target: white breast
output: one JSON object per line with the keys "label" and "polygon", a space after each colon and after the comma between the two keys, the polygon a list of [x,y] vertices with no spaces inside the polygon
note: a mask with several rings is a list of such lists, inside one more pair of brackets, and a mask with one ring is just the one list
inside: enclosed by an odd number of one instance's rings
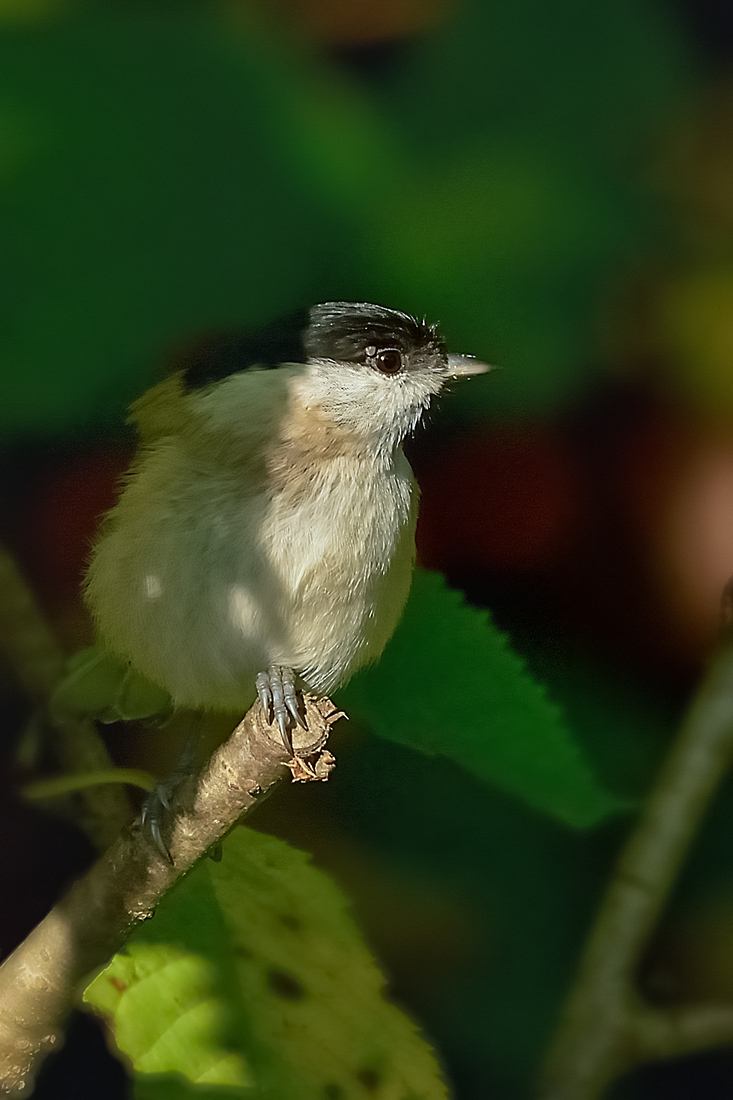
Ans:
{"label": "white breast", "polygon": [[362,462],[344,458],[333,461],[319,479],[312,494],[295,506],[273,500],[259,540],[283,594],[283,620],[287,622],[287,644],[276,656],[277,662],[294,667],[315,691],[328,691],[346,680],[356,668],[379,655],[395,627],[407,597],[414,560],[414,533],[417,510],[417,485],[403,453],[399,450],[393,463],[386,467],[368,467]]}
{"label": "white breast", "polygon": [[396,625],[408,592],[413,563],[417,492],[412,473],[401,450],[390,464],[370,467],[355,459],[337,458],[321,470],[307,493],[270,494],[258,480],[223,474],[220,468],[192,467],[184,444],[171,439],[148,455],[127,487],[95,552],[88,576],[87,599],[106,644],[170,692],[175,704],[212,709],[245,709],[254,698],[254,676],[273,662],[293,667],[312,690],[327,692],[346,680],[357,667],[378,656]]}

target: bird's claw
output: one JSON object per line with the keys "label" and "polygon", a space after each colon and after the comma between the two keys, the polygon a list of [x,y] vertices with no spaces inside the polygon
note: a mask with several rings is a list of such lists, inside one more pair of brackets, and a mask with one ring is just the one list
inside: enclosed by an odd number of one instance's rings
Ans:
{"label": "bird's claw", "polygon": [[170,864],[174,864],[172,856],[162,834],[162,826],[166,817],[170,812],[170,799],[173,792],[168,782],[162,782],[157,784],[144,803],[141,812],[141,827],[149,842],[159,855]]}
{"label": "bird's claw", "polygon": [[272,665],[267,672],[259,673],[256,679],[257,692],[268,722],[277,724],[281,739],[286,749],[292,756],[294,752],[291,731],[292,722],[307,730],[305,720],[301,713],[295,681],[295,674],[291,668]]}
{"label": "bird's claw", "polygon": [[168,846],[163,836],[163,829],[171,819],[171,809],[173,796],[183,783],[194,774],[197,737],[189,735],[180,758],[173,772],[165,779],[158,782],[143,804],[141,815],[141,827],[150,844],[169,864],[175,865]]}

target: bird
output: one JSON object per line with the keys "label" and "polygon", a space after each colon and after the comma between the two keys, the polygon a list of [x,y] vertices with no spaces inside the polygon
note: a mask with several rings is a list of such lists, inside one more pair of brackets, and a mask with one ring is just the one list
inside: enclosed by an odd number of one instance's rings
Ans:
{"label": "bird", "polygon": [[449,354],[436,326],[406,313],[371,303],[334,301],[319,304],[256,328],[244,328],[206,345],[131,405],[131,416],[140,440],[117,502],[104,519],[92,551],[83,593],[96,630],[96,644],[77,660],[59,694],[61,706],[75,708],[85,696],[102,720],[146,717],[170,709],[245,712],[258,698],[287,750],[292,753],[292,730],[304,721],[299,692],[328,695],[380,656],[402,613],[412,581],[419,490],[402,446],[447,382],[491,369],[471,356]]}

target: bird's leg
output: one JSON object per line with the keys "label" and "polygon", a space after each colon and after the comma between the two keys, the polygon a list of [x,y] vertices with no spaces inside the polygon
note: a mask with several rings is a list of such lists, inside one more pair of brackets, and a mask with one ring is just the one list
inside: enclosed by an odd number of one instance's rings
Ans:
{"label": "bird's leg", "polygon": [[259,673],[256,678],[256,689],[269,723],[276,722],[284,745],[288,752],[293,754],[291,727],[294,722],[306,729],[305,719],[301,716],[295,681],[295,674],[291,668],[273,665],[267,671]]}
{"label": "bird's leg", "polygon": [[201,729],[198,721],[186,738],[183,750],[174,768],[166,778],[159,781],[144,802],[141,814],[141,827],[152,847],[165,859],[172,864],[171,854],[163,837],[162,831],[170,816],[172,799],[177,789],[196,771],[196,761]]}

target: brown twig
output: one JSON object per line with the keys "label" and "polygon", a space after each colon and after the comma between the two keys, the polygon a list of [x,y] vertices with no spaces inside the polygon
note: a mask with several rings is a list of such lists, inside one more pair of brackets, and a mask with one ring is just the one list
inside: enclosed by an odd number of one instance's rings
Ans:
{"label": "brown twig", "polygon": [[583,953],[577,975],[543,1071],[539,1093],[540,1100],[597,1100],[613,1078],[643,1061],[680,1054],[733,1041],[733,1007],[700,1006],[674,1010],[654,1009],[644,1005],[634,986],[638,964],[711,798],[733,757],[733,641],[729,636],[715,659],[692,704],[677,739],[632,834],[624,848]]}
{"label": "brown twig", "polygon": [[[265,722],[259,702],[250,710],[224,745],[219,748],[201,775],[182,786],[172,804],[172,825],[166,840],[172,859],[172,865],[158,854],[137,826],[126,827],[112,846],[55,907],[0,968],[0,1090],[9,1095],[28,1095],[42,1058],[58,1044],[64,1019],[72,1006],[80,983],[120,948],[136,924],[148,918],[163,895],[256,804],[261,797],[283,774],[289,758],[278,737]],[[334,761],[324,746],[333,724],[341,715],[327,699],[306,698],[307,731],[294,731],[295,757],[307,766],[298,770],[300,779],[326,779]]]}
{"label": "brown twig", "polygon": [[[50,717],[47,707],[51,694],[64,673],[66,657],[53,634],[34,596],[9,553],[0,546],[0,646],[16,678],[32,703],[44,712],[57,735],[54,748],[62,770],[71,773],[85,773],[110,769],[112,762],[93,722],[88,719]],[[80,805],[79,822],[99,850],[104,850],[133,815],[125,790],[119,784],[89,787],[75,795]]]}

